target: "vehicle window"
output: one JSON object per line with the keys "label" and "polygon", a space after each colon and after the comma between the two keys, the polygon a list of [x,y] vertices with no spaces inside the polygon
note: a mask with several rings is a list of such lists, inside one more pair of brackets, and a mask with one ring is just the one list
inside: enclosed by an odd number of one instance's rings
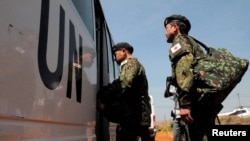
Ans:
{"label": "vehicle window", "polygon": [[106,30],[105,29],[106,33],[106,37],[105,35],[107,43],[108,57],[108,59],[109,63],[108,61],[109,67],[109,76],[111,81],[117,78],[118,76],[118,71],[116,65],[117,65],[114,59],[114,55],[112,53],[112,49],[111,51],[112,46],[112,42],[111,37],[108,31]]}
{"label": "vehicle window", "polygon": [[246,110],[240,110],[239,112],[238,110],[238,114],[246,113]]}
{"label": "vehicle window", "polygon": [[95,26],[94,21],[94,16],[95,18],[94,14],[93,5],[93,0],[72,0],[73,3],[79,13],[80,16],[82,20],[86,26],[89,32],[93,39],[94,39],[94,33],[95,29],[94,24]]}

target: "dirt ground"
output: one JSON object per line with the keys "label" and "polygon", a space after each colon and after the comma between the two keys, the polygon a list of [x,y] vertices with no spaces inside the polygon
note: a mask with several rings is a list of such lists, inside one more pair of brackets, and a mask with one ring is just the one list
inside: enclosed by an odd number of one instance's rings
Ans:
{"label": "dirt ground", "polygon": [[171,132],[157,132],[156,136],[155,141],[172,141],[173,139],[173,133]]}

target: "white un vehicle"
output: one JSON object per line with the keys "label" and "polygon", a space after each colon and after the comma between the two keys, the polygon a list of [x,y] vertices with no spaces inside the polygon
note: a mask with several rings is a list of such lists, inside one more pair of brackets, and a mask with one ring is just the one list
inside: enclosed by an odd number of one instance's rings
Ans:
{"label": "white un vehicle", "polygon": [[[17,140],[26,141],[115,141],[115,126],[111,124],[103,118],[101,114],[96,111],[96,93],[100,87],[113,81],[118,75],[118,70],[111,51],[113,41],[106,22],[99,0],[0,0],[0,88],[0,141],[13,141]],[[91,65],[85,65],[88,57],[84,58],[81,54],[85,51],[84,47],[92,51]]]}
{"label": "white un vehicle", "polygon": [[155,113],[154,104],[153,96],[151,95],[149,95],[150,99],[151,113],[151,124],[149,128],[150,136],[150,141],[155,141],[156,133],[157,131],[155,123],[156,121],[156,117]]}

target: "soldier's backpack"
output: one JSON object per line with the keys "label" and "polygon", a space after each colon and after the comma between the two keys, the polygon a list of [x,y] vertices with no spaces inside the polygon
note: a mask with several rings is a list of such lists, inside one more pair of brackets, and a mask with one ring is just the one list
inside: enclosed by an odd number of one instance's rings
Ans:
{"label": "soldier's backpack", "polygon": [[[117,91],[118,94],[118,91],[115,90],[115,85],[108,84],[108,85],[101,87],[97,94],[97,110],[101,112],[106,119],[111,122],[118,123],[120,123],[122,118],[123,110],[124,106],[122,101],[121,99],[117,99],[115,96]],[[116,82],[115,80],[113,84],[116,84],[117,80]],[[101,105],[105,106],[105,109],[103,106],[103,109]]]}
{"label": "soldier's backpack", "polygon": [[221,104],[225,99],[241,80],[248,68],[249,62],[247,59],[243,59],[238,57],[236,57],[230,53],[227,49],[223,48],[218,48],[208,47],[203,43],[196,39],[192,37],[191,37],[193,40],[199,44],[206,50],[207,54],[200,58],[195,58],[194,62],[192,63],[194,75],[194,86],[199,95],[200,93],[199,100],[201,101],[205,99],[210,96],[214,97],[215,104]]}

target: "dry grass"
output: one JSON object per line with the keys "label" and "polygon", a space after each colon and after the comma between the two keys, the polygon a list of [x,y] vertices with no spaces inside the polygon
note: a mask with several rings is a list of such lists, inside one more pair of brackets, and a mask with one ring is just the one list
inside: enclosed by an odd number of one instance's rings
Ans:
{"label": "dry grass", "polygon": [[172,132],[173,130],[173,121],[171,120],[167,121],[161,121],[156,123],[157,131],[164,132]]}
{"label": "dry grass", "polygon": [[158,130],[157,129],[157,133],[156,136],[155,141],[172,141],[173,139],[173,123],[170,119],[169,121],[164,121],[156,123],[156,126]]}
{"label": "dry grass", "polygon": [[[219,116],[220,122],[222,125],[229,124],[245,124],[243,125],[247,124],[250,124],[250,117],[246,117],[232,116],[221,116],[220,118]],[[217,120],[216,123],[218,124]]]}
{"label": "dry grass", "polygon": [[[245,118],[237,116],[221,116],[220,118],[219,116],[220,122],[221,125],[230,124],[235,124],[239,125],[240,124],[245,124],[243,125],[249,124],[250,126],[250,117]],[[156,123],[156,125],[159,133],[160,132],[172,132],[173,130],[173,121],[171,120],[167,121],[161,121]],[[219,124],[218,121],[219,120],[216,120],[216,124]]]}
{"label": "dry grass", "polygon": [[[155,141],[172,141],[173,139],[173,121],[171,120],[167,121],[161,121],[156,123],[156,124],[158,131],[156,135]],[[219,117],[221,125],[231,124],[235,124],[239,125],[240,124],[245,124],[243,125],[249,124],[250,126],[250,117],[246,118],[242,118],[237,116],[222,116],[220,117]],[[217,120],[216,119],[216,124],[218,124]]]}

